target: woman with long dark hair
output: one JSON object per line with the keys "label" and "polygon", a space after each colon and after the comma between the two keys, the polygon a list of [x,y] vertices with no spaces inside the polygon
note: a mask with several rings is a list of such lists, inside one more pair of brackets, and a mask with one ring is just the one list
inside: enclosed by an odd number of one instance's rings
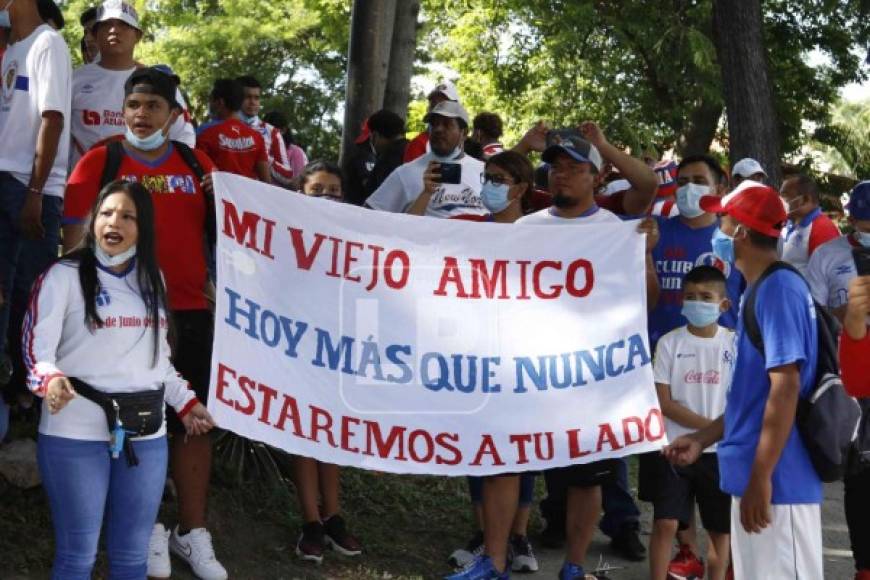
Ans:
{"label": "woman with long dark hair", "polygon": [[177,411],[190,435],[204,434],[214,425],[211,416],[171,365],[168,338],[170,324],[166,314],[166,292],[155,254],[154,212],[150,194],[140,184],[116,180],[102,189],[92,208],[82,244],[50,267],[35,283],[24,325],[23,346],[32,391],[43,398],[37,456],[55,527],[56,549],[52,579],[90,579],[103,522],[105,521],[110,578],[145,578],[149,540],[159,507],[166,474],[168,458],[164,415],[164,400]]}

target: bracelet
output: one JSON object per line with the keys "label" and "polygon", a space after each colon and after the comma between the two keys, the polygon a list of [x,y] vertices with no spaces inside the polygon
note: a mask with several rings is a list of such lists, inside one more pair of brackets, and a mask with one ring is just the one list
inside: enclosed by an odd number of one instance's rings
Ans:
{"label": "bracelet", "polygon": [[33,193],[37,195],[42,195],[42,190],[32,187],[28,187],[27,190],[28,192]]}

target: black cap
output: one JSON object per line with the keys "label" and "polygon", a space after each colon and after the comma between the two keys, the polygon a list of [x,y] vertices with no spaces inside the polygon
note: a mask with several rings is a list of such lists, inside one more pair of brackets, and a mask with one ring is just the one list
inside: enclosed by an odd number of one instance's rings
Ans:
{"label": "black cap", "polygon": [[37,0],[37,9],[41,19],[46,22],[52,22],[58,30],[63,29],[65,25],[65,20],[61,10],[53,0]]}
{"label": "black cap", "polygon": [[169,75],[161,69],[154,67],[144,67],[135,70],[126,81],[124,87],[125,98],[134,92],[157,95],[162,97],[168,101],[171,107],[181,107],[176,100],[176,93],[178,85],[175,77]]}

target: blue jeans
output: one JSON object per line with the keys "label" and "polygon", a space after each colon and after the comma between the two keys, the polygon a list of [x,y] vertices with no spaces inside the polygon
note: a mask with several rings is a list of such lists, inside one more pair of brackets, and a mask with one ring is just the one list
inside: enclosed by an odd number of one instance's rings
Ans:
{"label": "blue jeans", "polygon": [[[533,498],[536,473],[524,473],[520,474],[520,489],[518,505],[523,508],[531,505]],[[483,500],[483,477],[468,476],[469,493],[473,504],[481,504]]]}
{"label": "blue jeans", "polygon": [[168,450],[166,437],[132,442],[140,465],[130,468],[123,453],[115,460],[110,457],[107,442],[77,440],[39,434],[38,442],[38,461],[44,487],[48,496],[55,534],[56,548],[51,580],[90,580],[95,561],[102,523],[106,522],[106,545],[109,563],[109,579],[114,580],[142,580],[146,577],[149,540],[158,512],[167,472]]}
{"label": "blue jeans", "polygon": [[[28,302],[29,293],[34,281],[58,256],[63,200],[56,196],[44,195],[42,202],[42,223],[45,230],[44,238],[37,240],[24,239],[19,229],[19,218],[25,202],[27,187],[6,172],[0,172],[0,288],[5,298],[4,306],[0,306],[0,352],[5,348],[8,329],[12,328],[19,338],[12,346],[20,345],[20,328]],[[9,351],[14,360],[20,357],[20,352]]]}

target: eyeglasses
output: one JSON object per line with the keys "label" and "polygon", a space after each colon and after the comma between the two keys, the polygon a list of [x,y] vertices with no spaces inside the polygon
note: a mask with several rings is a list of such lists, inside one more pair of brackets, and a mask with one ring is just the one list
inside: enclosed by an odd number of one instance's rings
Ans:
{"label": "eyeglasses", "polygon": [[513,185],[511,177],[489,173],[482,173],[481,176],[481,183],[484,184],[488,182],[498,185]]}

